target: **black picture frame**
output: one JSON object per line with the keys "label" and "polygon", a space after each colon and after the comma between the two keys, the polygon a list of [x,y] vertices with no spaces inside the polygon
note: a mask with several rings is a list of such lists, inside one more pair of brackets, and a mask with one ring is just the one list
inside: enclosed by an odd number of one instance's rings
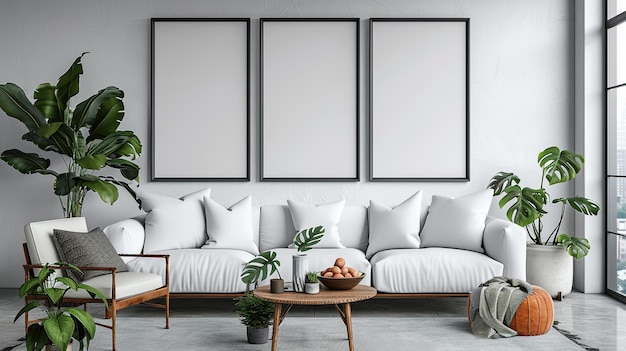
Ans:
{"label": "black picture frame", "polygon": [[359,158],[360,22],[358,18],[260,18],[260,25],[260,181],[321,181],[346,182],[359,180]]}
{"label": "black picture frame", "polygon": [[470,180],[470,18],[370,18],[369,22],[370,66],[369,157],[369,180],[373,182],[448,181],[464,182]]}
{"label": "black picture frame", "polygon": [[151,18],[151,153],[150,177],[152,181],[250,181],[250,18]]}

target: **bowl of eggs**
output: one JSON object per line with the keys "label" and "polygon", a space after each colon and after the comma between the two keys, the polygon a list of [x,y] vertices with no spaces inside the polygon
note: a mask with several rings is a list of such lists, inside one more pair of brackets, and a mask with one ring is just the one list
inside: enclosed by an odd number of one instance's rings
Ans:
{"label": "bowl of eggs", "polygon": [[319,281],[330,290],[348,290],[353,288],[361,282],[365,275],[361,272],[351,267],[347,267],[345,264],[345,259],[341,258],[337,258],[334,265],[320,272]]}

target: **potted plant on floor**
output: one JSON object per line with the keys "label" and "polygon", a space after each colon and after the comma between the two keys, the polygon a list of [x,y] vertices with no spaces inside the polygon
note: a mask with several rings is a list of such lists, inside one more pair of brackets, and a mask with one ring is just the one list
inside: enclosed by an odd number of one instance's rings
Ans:
{"label": "potted plant on floor", "polygon": [[[277,258],[276,252],[269,250],[261,253],[245,265],[240,277],[249,289],[250,286],[256,286],[260,280],[264,280],[276,272],[280,278],[276,279],[272,279],[271,284],[272,288],[276,286],[284,286],[284,281],[278,269],[281,263]],[[307,251],[313,248],[313,246],[320,242],[325,232],[323,225],[306,229],[297,234],[294,243],[299,253]],[[280,291],[271,290],[274,292],[282,292],[282,288]],[[304,275],[308,269],[306,266]],[[302,280],[304,284],[304,276]]]}
{"label": "potted plant on floor", "polygon": [[248,290],[244,296],[237,298],[235,304],[237,313],[239,314],[241,322],[247,327],[247,339],[249,344],[262,344],[267,343],[269,336],[269,327],[272,323],[274,315],[274,304],[270,302],[261,299],[255,296]]}
{"label": "potted plant on floor", "polygon": [[54,152],[61,155],[66,169],[57,171],[50,168],[51,160],[34,153],[29,153],[16,149],[5,150],[0,156],[2,160],[23,174],[31,174],[35,173],[54,177],[54,193],[59,197],[65,217],[77,217],[81,216],[83,202],[87,193],[94,190],[105,203],[113,204],[118,198],[118,186],[125,188],[137,202],[136,194],[127,183],[108,175],[98,175],[94,173],[106,167],[119,169],[123,177],[132,181],[139,181],[139,166],[126,158],[134,159],[140,155],[142,147],[139,138],[131,131],[118,131],[117,129],[124,116],[123,91],[116,87],[106,87],[74,107],[70,105],[70,99],[79,93],[79,78],[83,71],[81,61],[83,54],[76,59],[67,72],[60,77],[56,86],[46,83],[39,84],[34,93],[34,103],[30,101],[20,87],[12,83],[0,85],[0,108],[9,116],[21,121],[28,131],[21,138],[31,142],[40,149],[47,152]]}
{"label": "potted plant on floor", "polygon": [[[571,181],[582,169],[584,162],[584,157],[568,150],[561,150],[555,146],[550,146],[538,154],[538,163],[542,170],[539,188],[520,187],[520,178],[513,173],[507,172],[499,172],[491,178],[488,188],[494,189],[494,196],[504,195],[499,202],[500,209],[509,206],[506,214],[509,220],[525,228],[531,241],[527,247],[527,279],[530,283],[540,286],[549,291],[552,296],[558,298],[571,292],[573,276],[573,262],[572,257],[579,259],[587,255],[591,246],[587,239],[575,237],[563,233],[559,233],[565,212],[568,207],[585,215],[597,215],[600,209],[599,204],[590,199],[578,196],[552,199],[547,191],[548,186]],[[554,229],[545,237],[542,219],[548,212],[548,206],[550,202],[560,208],[560,217]]]}
{"label": "potted plant on floor", "polygon": [[71,350],[71,339],[79,340],[81,351],[84,347],[89,348],[90,341],[94,338],[96,329],[95,321],[89,313],[81,309],[64,305],[64,297],[70,289],[75,291],[84,290],[93,298],[98,297],[103,301],[108,310],[108,305],[105,297],[99,290],[91,286],[77,282],[71,278],[62,276],[56,274],[56,268],[71,269],[81,272],[79,268],[63,262],[52,265],[45,264],[37,276],[31,278],[22,284],[19,290],[19,297],[24,298],[27,294],[31,297],[40,297],[31,301],[19,311],[14,319],[14,323],[25,313],[37,308],[42,308],[46,315],[38,322],[29,326],[26,335],[26,343],[27,351],[39,351],[45,347],[46,351],[54,350],[53,345],[59,350]]}

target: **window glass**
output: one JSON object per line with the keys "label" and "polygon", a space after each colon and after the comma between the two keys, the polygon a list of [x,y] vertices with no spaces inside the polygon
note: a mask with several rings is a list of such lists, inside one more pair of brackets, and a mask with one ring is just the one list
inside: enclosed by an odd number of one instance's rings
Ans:
{"label": "window glass", "polygon": [[607,131],[608,153],[608,171],[610,175],[626,175],[626,85],[622,87],[611,89],[607,93],[607,121],[608,127]]}
{"label": "window glass", "polygon": [[607,35],[607,79],[609,87],[626,83],[626,64],[623,63],[626,62],[626,23],[623,23],[615,27],[609,29]]}
{"label": "window glass", "polygon": [[626,295],[626,237],[614,234],[610,234],[608,238],[607,247],[607,258],[609,265],[609,275],[607,278],[608,287],[612,290],[623,295]]}

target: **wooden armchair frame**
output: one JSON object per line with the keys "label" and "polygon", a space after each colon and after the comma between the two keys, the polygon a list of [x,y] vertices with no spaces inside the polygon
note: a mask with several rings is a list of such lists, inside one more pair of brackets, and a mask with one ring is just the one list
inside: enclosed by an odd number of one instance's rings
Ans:
{"label": "wooden armchair frame", "polygon": [[[111,298],[107,298],[108,308],[105,313],[105,319],[111,319],[111,325],[96,322],[96,324],[111,330],[112,334],[112,350],[116,351],[116,316],[118,311],[131,306],[139,304],[143,304],[152,307],[161,308],[165,310],[165,329],[169,329],[169,310],[170,302],[169,279],[169,255],[141,254],[136,255],[124,254],[120,254],[120,256],[137,257],[160,258],[165,260],[165,284],[163,287],[132,296],[121,298],[116,298],[116,268],[112,267],[77,267],[85,271],[90,270],[109,271],[111,275]],[[23,247],[26,263],[23,267],[25,272],[25,281],[29,281],[31,277],[35,276],[34,269],[40,269],[44,266],[40,264],[32,264],[29,253],[28,246],[24,242]],[[86,312],[88,303],[98,303],[103,304],[102,300],[98,299],[69,297],[64,297],[64,300],[68,305],[77,306],[83,305]],[[25,299],[26,306],[31,300],[42,300],[47,298],[45,296],[37,294],[26,294]],[[29,325],[39,322],[39,320],[29,320],[29,312],[24,313],[25,323],[25,332],[27,332]],[[166,298],[164,304],[153,303],[149,301],[162,297]],[[48,266],[52,268],[60,269],[62,267],[56,266]]]}

